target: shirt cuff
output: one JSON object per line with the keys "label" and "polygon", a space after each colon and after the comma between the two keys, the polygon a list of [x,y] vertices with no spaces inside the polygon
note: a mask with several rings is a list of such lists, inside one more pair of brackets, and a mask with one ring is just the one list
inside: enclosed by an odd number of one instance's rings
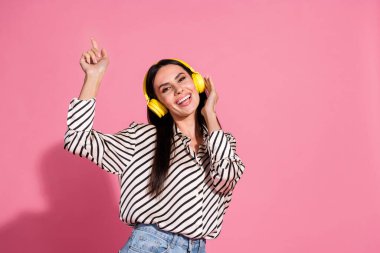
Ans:
{"label": "shirt cuff", "polygon": [[69,129],[77,131],[89,131],[92,129],[95,112],[96,99],[94,98],[82,100],[75,97],[71,99],[69,104],[67,116],[67,124]]}

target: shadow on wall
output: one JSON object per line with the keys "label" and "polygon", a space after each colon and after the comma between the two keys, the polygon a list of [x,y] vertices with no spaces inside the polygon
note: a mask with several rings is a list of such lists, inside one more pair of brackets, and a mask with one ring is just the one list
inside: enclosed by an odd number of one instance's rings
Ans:
{"label": "shadow on wall", "polygon": [[119,219],[118,204],[118,198],[112,190],[108,177],[113,175],[104,171],[84,158],[77,157],[63,149],[63,143],[54,146],[44,154],[38,169],[41,174],[44,196],[48,204],[48,211],[40,213],[34,213],[28,212],[20,215],[14,220],[0,228],[0,252],[60,253],[75,252],[116,252],[123,247],[132,232],[132,228],[128,226]]}

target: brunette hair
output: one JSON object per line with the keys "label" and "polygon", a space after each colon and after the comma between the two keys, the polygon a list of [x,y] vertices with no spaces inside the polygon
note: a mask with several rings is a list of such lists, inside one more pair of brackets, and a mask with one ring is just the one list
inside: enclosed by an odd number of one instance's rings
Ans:
{"label": "brunette hair", "polygon": [[[147,107],[147,117],[149,123],[155,125],[157,131],[156,140],[156,149],[152,169],[148,186],[149,193],[154,197],[159,196],[163,188],[164,182],[167,176],[170,164],[170,154],[172,145],[174,142],[173,126],[174,122],[173,118],[169,112],[160,118]],[[158,99],[154,91],[153,84],[156,74],[161,67],[170,64],[180,65],[191,77],[192,71],[186,66],[177,60],[171,59],[163,59],[150,67],[147,73],[146,80],[146,91],[149,97],[152,98]],[[200,98],[200,101],[196,111],[196,117],[200,126],[206,123],[201,111],[207,98],[205,92],[199,94]]]}

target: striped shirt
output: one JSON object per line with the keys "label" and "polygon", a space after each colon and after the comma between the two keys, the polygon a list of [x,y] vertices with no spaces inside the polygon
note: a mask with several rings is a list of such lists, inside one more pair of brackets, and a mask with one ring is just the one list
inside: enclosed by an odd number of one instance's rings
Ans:
{"label": "striped shirt", "polygon": [[153,124],[131,122],[128,127],[114,134],[105,134],[93,129],[93,124],[95,112],[96,98],[85,100],[74,98],[69,103],[67,119],[67,130],[64,136],[64,148],[71,153],[89,160],[105,171],[118,175],[120,186],[120,198],[119,205],[120,219],[131,227],[138,223],[155,224],[163,230],[182,234],[190,238],[215,239],[220,233],[224,215],[231,201],[233,189],[242,175],[245,167],[236,152],[236,141],[232,134],[225,132],[221,129],[208,133],[206,125],[202,125],[203,141],[197,153],[189,146],[190,139],[181,132],[177,125],[173,124],[174,141],[171,146],[170,163],[168,174],[161,195],[157,198],[151,197],[148,193],[148,184],[155,153],[156,137],[156,128]]}

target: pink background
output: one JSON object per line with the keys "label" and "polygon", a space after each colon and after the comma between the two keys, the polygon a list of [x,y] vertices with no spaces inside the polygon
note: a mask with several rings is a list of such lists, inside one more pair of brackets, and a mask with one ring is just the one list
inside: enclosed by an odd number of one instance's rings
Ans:
{"label": "pink background", "polygon": [[18,1],[0,2],[1,87],[2,95],[1,103],[0,252],[115,252],[123,246],[132,230],[118,219],[118,203],[119,193],[117,177],[101,170],[89,161],[72,155],[62,149],[69,100],[79,95],[84,75],[79,64],[81,53],[90,49],[90,37],[94,36],[109,52],[110,64],[99,91],[94,128],[106,133],[113,133],[127,126],[133,120],[146,123],[146,110],[141,84],[145,73],[150,65],[162,58],[175,57],[185,60],[201,73],[212,77],[219,95],[217,110],[223,129],[232,132],[237,140],[238,153],[246,166],[246,171],[236,188],[231,205],[226,214],[221,234],[216,240],[207,240],[207,252],[310,253],[331,252],[380,253],[380,2],[367,0],[291,1],[266,0],[248,1],[149,1],[145,0],[123,1]]}

